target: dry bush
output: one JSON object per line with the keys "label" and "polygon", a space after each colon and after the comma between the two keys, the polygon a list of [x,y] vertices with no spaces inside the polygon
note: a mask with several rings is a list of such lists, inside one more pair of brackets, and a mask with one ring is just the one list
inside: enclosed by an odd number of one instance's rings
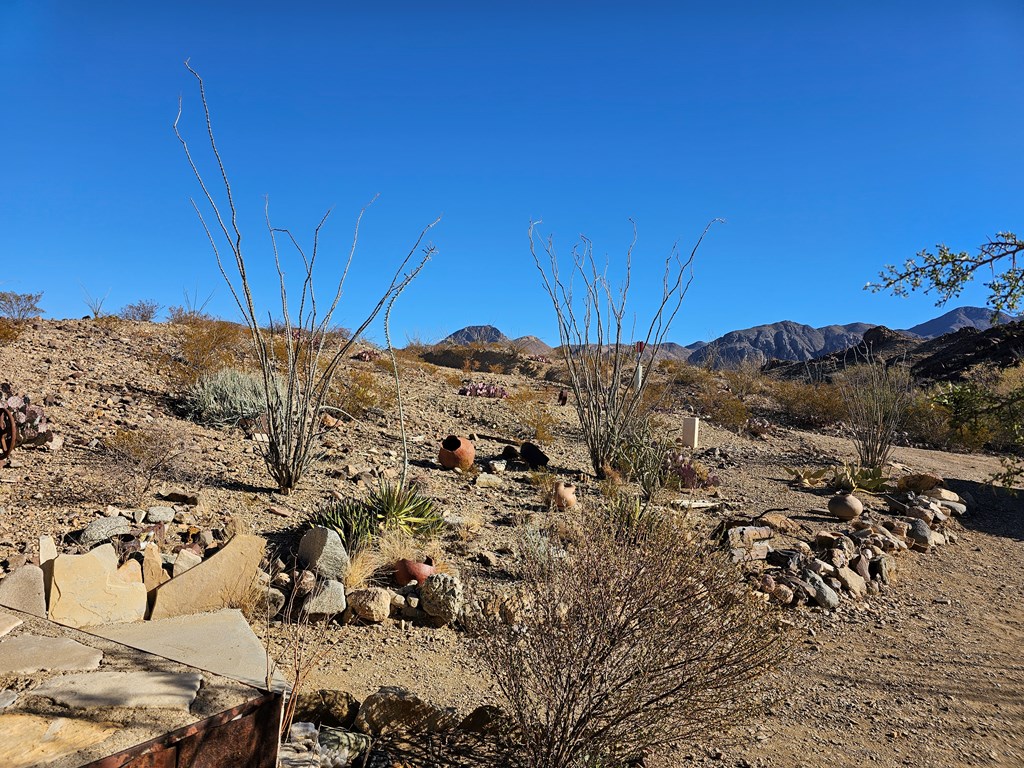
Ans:
{"label": "dry bush", "polygon": [[909,366],[899,362],[892,364],[877,363],[868,356],[862,365],[849,369],[836,381],[845,406],[860,464],[868,469],[876,469],[884,466],[890,458],[897,435],[903,427],[908,409],[913,399]]}
{"label": "dry bush", "polygon": [[332,391],[326,403],[327,410],[337,409],[355,419],[363,418],[372,409],[391,410],[396,404],[396,395],[394,389],[383,382],[370,371],[353,369],[343,376],[337,376],[332,383]]}
{"label": "dry bush", "polygon": [[42,292],[34,294],[24,294],[8,291],[0,291],[0,317],[16,321],[22,321],[39,317],[43,312],[38,305],[42,296]]}
{"label": "dry bush", "polygon": [[764,393],[767,388],[760,366],[750,360],[744,360],[736,368],[723,370],[721,374],[726,380],[732,393],[741,399]]}
{"label": "dry bush", "polygon": [[380,568],[384,565],[384,561],[379,550],[372,545],[364,545],[358,547],[355,552],[350,554],[350,565],[343,579],[344,586],[349,590],[365,588]]}
{"label": "dry bush", "polygon": [[19,338],[24,329],[24,323],[4,317],[0,317],[0,346],[9,345]]}
{"label": "dry bush", "polygon": [[174,384],[183,388],[193,384],[205,375],[210,375],[224,368],[237,366],[247,347],[248,335],[244,327],[227,321],[208,318],[194,318],[186,322],[179,322],[181,330],[177,340],[177,347],[171,361],[171,376]]}
{"label": "dry bush", "polygon": [[769,391],[785,420],[793,426],[812,429],[824,427],[843,421],[847,416],[846,408],[839,389],[833,384],[821,382],[817,383],[809,383],[789,381],[777,381],[769,385]]}
{"label": "dry bush", "polygon": [[123,307],[120,312],[120,318],[124,320],[140,322],[152,322],[156,317],[162,307],[158,302],[150,300],[140,300]]}
{"label": "dry bush", "polygon": [[721,390],[703,391],[696,396],[696,404],[699,413],[713,423],[723,428],[739,433],[747,424],[750,414],[742,400],[730,392]]}
{"label": "dry bush", "polygon": [[756,712],[765,674],[785,658],[788,646],[782,635],[776,613],[750,595],[735,567],[708,543],[681,544],[682,533],[675,521],[651,514],[638,523],[614,525],[595,513],[585,517],[585,532],[566,553],[541,538],[523,547],[523,576],[534,609],[521,624],[509,627],[496,618],[468,620],[477,638],[473,648],[494,677],[505,702],[518,765],[540,768],[637,765],[650,751],[722,731]]}
{"label": "dry bush", "polygon": [[512,412],[517,422],[522,429],[527,439],[542,443],[550,442],[553,438],[553,432],[556,422],[554,417],[551,413],[548,405],[544,403],[544,393],[529,389],[521,389],[505,398],[505,402]]}
{"label": "dry bush", "polygon": [[187,448],[184,437],[168,428],[150,427],[138,430],[122,429],[103,440],[105,472],[105,479],[114,498],[139,503],[154,484],[163,481],[180,481],[188,476],[188,469],[184,460]]}
{"label": "dry bush", "polygon": [[475,539],[483,529],[485,522],[483,515],[479,511],[473,510],[469,510],[462,515],[462,520],[457,529],[457,533],[459,540],[465,543]]}

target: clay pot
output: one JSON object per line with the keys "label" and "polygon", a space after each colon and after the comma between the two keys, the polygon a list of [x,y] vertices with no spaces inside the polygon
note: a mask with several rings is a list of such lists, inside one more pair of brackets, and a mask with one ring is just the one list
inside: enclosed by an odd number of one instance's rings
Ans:
{"label": "clay pot", "polygon": [[575,493],[575,485],[558,482],[555,486],[553,494],[553,501],[555,506],[559,509],[571,509],[575,507],[577,503],[577,499]]}
{"label": "clay pot", "polygon": [[420,562],[404,558],[396,563],[395,579],[399,586],[405,586],[414,580],[421,585],[427,577],[432,575],[436,572],[436,568],[429,562]]}
{"label": "clay pot", "polygon": [[863,505],[861,501],[851,493],[840,493],[832,497],[828,503],[828,511],[837,518],[843,521],[850,521],[860,516],[863,511]]}
{"label": "clay pot", "polygon": [[442,467],[446,469],[456,469],[467,470],[473,465],[475,457],[475,449],[471,441],[450,434],[442,443],[439,451],[438,460]]}

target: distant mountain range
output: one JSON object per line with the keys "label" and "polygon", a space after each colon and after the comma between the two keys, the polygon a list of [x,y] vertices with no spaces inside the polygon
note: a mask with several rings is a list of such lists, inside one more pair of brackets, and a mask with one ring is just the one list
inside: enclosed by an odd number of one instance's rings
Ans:
{"label": "distant mountain range", "polygon": [[[685,346],[672,342],[664,343],[658,357],[690,361],[696,364],[710,364],[716,367],[734,367],[745,362],[761,365],[771,360],[806,361],[846,349],[861,343],[865,332],[878,325],[862,322],[816,328],[787,320],[730,332],[710,342],[699,341]],[[992,311],[978,307],[960,307],[898,333],[918,339],[931,339],[966,328],[985,330],[992,326]],[[553,350],[537,337],[529,336],[511,340],[494,326],[482,325],[464,328],[448,336],[442,343],[457,344],[482,343],[500,343],[511,344],[528,349],[527,354],[549,354]],[[1016,319],[1001,313],[998,323],[1006,323]]]}

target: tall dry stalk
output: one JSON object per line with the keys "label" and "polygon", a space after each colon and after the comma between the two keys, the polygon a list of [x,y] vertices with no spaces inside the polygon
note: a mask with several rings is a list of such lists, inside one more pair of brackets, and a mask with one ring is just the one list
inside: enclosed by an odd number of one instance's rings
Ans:
{"label": "tall dry stalk", "polygon": [[913,400],[912,380],[909,367],[902,359],[886,364],[875,360],[869,349],[864,353],[862,364],[848,369],[835,380],[845,407],[860,465],[872,469],[882,468],[890,459],[897,433],[903,428],[907,412]]}
{"label": "tall dry stalk", "polygon": [[[440,221],[439,217],[425,227],[400,263],[375,306],[351,335],[333,333],[332,317],[340,302],[345,281],[354,256],[361,222],[368,205],[357,216],[352,242],[331,302],[323,309],[314,291],[314,269],[318,257],[320,232],[331,212],[327,211],[313,232],[312,249],[308,255],[289,230],[271,225],[268,200],[263,211],[272,247],[279,285],[282,326],[278,334],[261,327],[249,280],[235,203],[228,175],[216,143],[203,78],[186,62],[185,66],[198,83],[209,143],[224,192],[224,200],[219,206],[178,128],[182,110],[181,98],[173,127],[215,222],[212,231],[195,200],[191,200],[216,257],[217,264],[248,327],[262,378],[266,404],[266,432],[269,440],[263,445],[263,456],[269,472],[283,494],[294,488],[318,453],[321,431],[320,421],[331,386],[342,360],[377,315],[400,295],[436,251],[432,245],[425,246],[418,262],[412,261],[428,231]],[[302,284],[296,313],[293,318],[278,241],[280,236],[295,250],[302,262]],[[229,276],[217,239],[223,239],[238,276]],[[225,204],[229,216],[221,215]]]}
{"label": "tall dry stalk", "polygon": [[[569,383],[594,471],[601,480],[606,476],[610,460],[620,441],[630,430],[640,412],[648,380],[641,370],[646,361],[655,361],[693,279],[692,266],[697,250],[716,218],[706,226],[687,259],[682,260],[676,243],[665,260],[661,296],[655,300],[652,318],[635,336],[625,327],[627,298],[630,286],[633,252],[637,239],[635,222],[632,240],[626,252],[625,279],[617,292],[607,278],[607,263],[601,272],[594,258],[592,241],[582,235],[572,250],[572,267],[567,280],[562,278],[552,236],[539,242],[535,231],[539,221],[531,222],[529,228],[530,250],[555,311],[560,337],[560,350],[568,372]],[[547,267],[542,263],[539,249],[546,255]]]}

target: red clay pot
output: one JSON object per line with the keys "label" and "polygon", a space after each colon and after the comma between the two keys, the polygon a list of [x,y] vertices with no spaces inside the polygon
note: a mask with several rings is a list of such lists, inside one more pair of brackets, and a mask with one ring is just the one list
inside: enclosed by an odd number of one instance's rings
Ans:
{"label": "red clay pot", "polygon": [[439,451],[438,460],[442,467],[446,469],[456,469],[467,470],[473,465],[475,457],[475,449],[471,441],[450,434],[442,443]]}
{"label": "red clay pot", "polygon": [[431,564],[427,562],[423,563],[409,559],[403,558],[396,563],[395,579],[399,586],[405,586],[414,580],[421,585],[425,579],[436,572],[436,568]]}

